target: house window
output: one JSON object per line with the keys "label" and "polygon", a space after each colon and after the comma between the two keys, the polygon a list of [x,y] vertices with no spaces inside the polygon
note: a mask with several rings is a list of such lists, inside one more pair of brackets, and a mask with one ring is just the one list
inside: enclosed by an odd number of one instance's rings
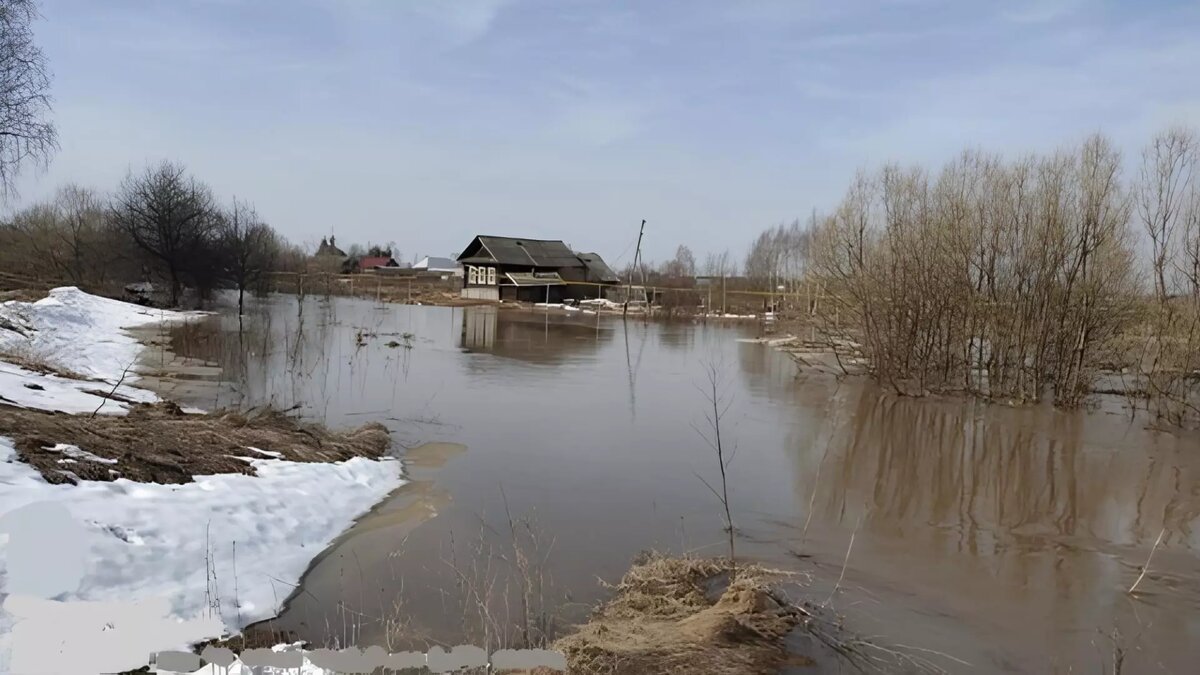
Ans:
{"label": "house window", "polygon": [[489,267],[487,270],[487,285],[496,285],[496,269]]}
{"label": "house window", "polygon": [[477,285],[478,281],[477,272],[477,268],[474,266],[467,266],[468,274],[468,283],[471,285]]}

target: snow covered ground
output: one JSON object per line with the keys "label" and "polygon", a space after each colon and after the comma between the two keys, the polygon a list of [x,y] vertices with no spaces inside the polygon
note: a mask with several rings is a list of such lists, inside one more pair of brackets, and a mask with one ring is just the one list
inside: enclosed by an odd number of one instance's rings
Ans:
{"label": "snow covered ground", "polygon": [[32,303],[11,301],[0,304],[0,325],[7,323],[18,328],[13,330],[0,329],[0,351],[9,350],[32,356],[66,370],[91,378],[99,378],[115,384],[126,368],[134,364],[143,346],[122,329],[180,320],[203,315],[196,312],[181,312],[149,308],[88,294],[74,287],[63,287],[51,290],[46,298]]}
{"label": "snow covered ground", "polygon": [[[125,480],[59,485],[47,484],[35,469],[17,460],[11,439],[0,439],[0,672],[111,672],[141,666],[152,651],[182,648],[271,616],[299,579],[311,559],[382,498],[403,483],[399,461],[358,458],[330,464],[287,462],[268,450],[246,448],[243,459],[255,467],[257,476],[233,475],[198,476],[185,485],[144,484]],[[59,288],[37,303],[8,302],[0,305],[0,349],[33,355],[44,363],[102,381],[82,381],[37,373],[0,361],[0,396],[18,406],[90,414],[103,399],[85,390],[109,391],[143,348],[122,328],[185,318],[189,314],[154,310],[89,295],[74,288]],[[103,460],[75,446],[55,444],[64,464]],[[117,393],[134,401],[155,401],[154,393],[123,385]],[[128,406],[109,400],[101,412],[121,413]]]}
{"label": "snow covered ground", "polygon": [[[10,440],[0,439],[0,530],[11,526],[19,508],[44,501],[63,506],[80,526],[84,572],[76,588],[32,607],[4,602],[14,616],[12,672],[25,672],[30,662],[47,672],[58,672],[80,655],[105,651],[103,642],[111,643],[114,660],[96,671],[116,671],[140,665],[151,651],[181,647],[273,615],[303,573],[310,561],[359,516],[401,483],[398,461],[357,458],[337,464],[296,463],[246,454],[258,475],[199,476],[194,483],[179,485],[142,484],[121,479],[111,482],[83,482],[76,486],[47,484],[33,468],[17,460]],[[166,623],[186,622],[187,630],[170,636],[175,641],[159,645],[120,622],[124,604],[166,597]],[[78,635],[64,635],[61,626],[71,624],[72,605],[81,601],[109,603],[111,617],[97,616],[94,625],[82,625]],[[60,656],[57,662],[40,649],[39,635],[48,637]],[[90,461],[84,454],[68,446],[63,448],[65,460]],[[37,653],[35,661],[22,660]]]}
{"label": "snow covered ground", "polygon": [[154,402],[159,399],[153,392],[123,384],[113,391],[113,383],[103,381],[70,379],[30,371],[10,363],[0,361],[0,402],[30,408],[78,414],[90,414],[98,410],[103,414],[119,414],[127,411],[128,405],[123,402],[104,398],[92,392],[113,393],[123,398],[139,402]]}
{"label": "snow covered ground", "polygon": [[[32,303],[15,301],[0,303],[0,396],[3,402],[24,407],[73,413],[122,414],[129,405],[88,392],[115,393],[118,397],[138,402],[154,402],[159,398],[152,392],[132,386],[138,378],[131,368],[144,347],[123,329],[159,323],[185,320],[201,313],[152,309],[88,294],[72,286],[52,289],[46,298]],[[2,355],[8,353],[86,378],[81,380],[40,373],[3,361]]]}

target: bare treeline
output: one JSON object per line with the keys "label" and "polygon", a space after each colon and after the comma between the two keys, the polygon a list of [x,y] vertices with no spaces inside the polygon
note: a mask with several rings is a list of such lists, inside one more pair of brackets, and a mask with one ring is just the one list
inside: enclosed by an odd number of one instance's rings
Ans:
{"label": "bare treeline", "polygon": [[1174,128],[1159,134],[1143,152],[1139,180],[1134,193],[1138,220],[1150,243],[1151,257],[1150,271],[1153,281],[1155,301],[1147,311],[1136,364],[1137,383],[1144,386],[1145,409],[1159,419],[1175,425],[1183,425],[1200,420],[1200,136],[1190,129]]}
{"label": "bare treeline", "polygon": [[279,268],[285,260],[302,257],[259,217],[251,204],[234,199],[227,205],[219,203],[209,187],[188,174],[182,165],[165,161],[135,173],[130,173],[111,196],[70,184],[60,189],[53,199],[22,209],[0,229],[0,267],[32,279],[63,279],[79,286],[113,293],[113,286],[133,281],[164,281],[170,305],[179,305],[185,288],[195,289],[198,299],[206,299],[215,288],[228,287],[239,290],[239,307],[245,290],[257,288],[268,273]]}
{"label": "bare treeline", "polygon": [[763,288],[773,289],[783,286],[787,290],[794,290],[808,270],[811,248],[812,222],[806,226],[796,219],[789,225],[782,225],[762,231],[753,243],[745,261],[745,275]]}
{"label": "bare treeline", "polygon": [[[1195,412],[1200,343],[1200,186],[1194,176],[1197,159],[1194,133],[1177,129],[1162,133],[1147,149],[1141,173],[1129,182],[1122,175],[1122,158],[1107,139],[1096,134],[1074,149],[1010,160],[974,151],[964,152],[934,175],[919,167],[886,166],[874,173],[859,173],[833,214],[813,221],[808,245],[809,280],[821,286],[823,298],[818,313],[832,336],[860,341],[874,376],[903,394],[958,391],[1024,403],[1050,398],[1066,408],[1080,404],[1103,372],[1131,368],[1142,375],[1134,386],[1170,390],[1176,422],[1182,410]],[[1139,231],[1148,234],[1154,294],[1146,292]],[[779,238],[787,229],[763,235]]]}

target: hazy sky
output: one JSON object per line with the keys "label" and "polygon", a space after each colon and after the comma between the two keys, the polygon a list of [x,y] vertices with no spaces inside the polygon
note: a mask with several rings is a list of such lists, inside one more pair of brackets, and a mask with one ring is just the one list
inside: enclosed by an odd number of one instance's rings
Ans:
{"label": "hazy sky", "polygon": [[179,159],[223,196],[251,199],[265,218],[293,240],[308,244],[331,232],[341,241],[394,241],[404,257],[458,252],[476,232],[564,239],[578,249],[598,251],[615,265],[628,262],[639,221],[647,218],[646,256],[662,260],[685,242],[698,253],[729,247],[740,259],[757,230],[834,205],[856,168],[894,160],[934,164],[969,146],[1009,153],[1053,149],[1100,129],[1131,153],[1156,129],[1173,122],[1200,122],[1200,2],[894,0],[874,3],[786,0],[754,2],[562,0],[271,0],[45,0],[36,34],[50,61],[61,150],[46,173],[30,172],[21,183],[21,204],[45,196],[65,180],[111,190],[128,170],[162,158]]}

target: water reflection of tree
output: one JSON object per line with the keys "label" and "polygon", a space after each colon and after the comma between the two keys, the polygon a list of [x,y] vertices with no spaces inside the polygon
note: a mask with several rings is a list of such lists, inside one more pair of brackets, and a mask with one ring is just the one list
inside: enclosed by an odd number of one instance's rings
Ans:
{"label": "water reflection of tree", "polygon": [[[1192,526],[1200,513],[1200,496],[1194,494],[1197,460],[1172,454],[1183,463],[1162,462],[1156,448],[1133,446],[1120,451],[1086,442],[1083,425],[1110,422],[1105,418],[1040,409],[1012,409],[969,400],[914,400],[895,397],[864,385],[849,401],[848,421],[836,431],[815,501],[819,519],[839,522],[869,510],[864,526],[894,536],[950,534],[936,539],[960,552],[987,554],[1017,541],[1024,548],[1041,549],[1071,537],[1094,537],[1120,544],[1147,544],[1164,527],[1191,546]],[[1135,438],[1152,445],[1159,437],[1139,433]],[[819,456],[807,465],[815,467],[823,448],[811,447],[810,453]]]}
{"label": "water reflection of tree", "polygon": [[666,323],[661,325],[658,331],[658,340],[661,345],[674,351],[688,351],[692,349],[698,328],[690,324]]}
{"label": "water reflection of tree", "polygon": [[[740,343],[736,345],[739,371],[747,388],[753,391],[766,393],[772,400],[788,400],[814,393],[813,402],[829,392],[836,383],[829,378],[814,381],[800,380],[803,389],[798,391],[798,372],[795,362],[782,351],[768,348],[755,344]],[[726,340],[731,339],[726,331],[716,333],[719,339]]]}

